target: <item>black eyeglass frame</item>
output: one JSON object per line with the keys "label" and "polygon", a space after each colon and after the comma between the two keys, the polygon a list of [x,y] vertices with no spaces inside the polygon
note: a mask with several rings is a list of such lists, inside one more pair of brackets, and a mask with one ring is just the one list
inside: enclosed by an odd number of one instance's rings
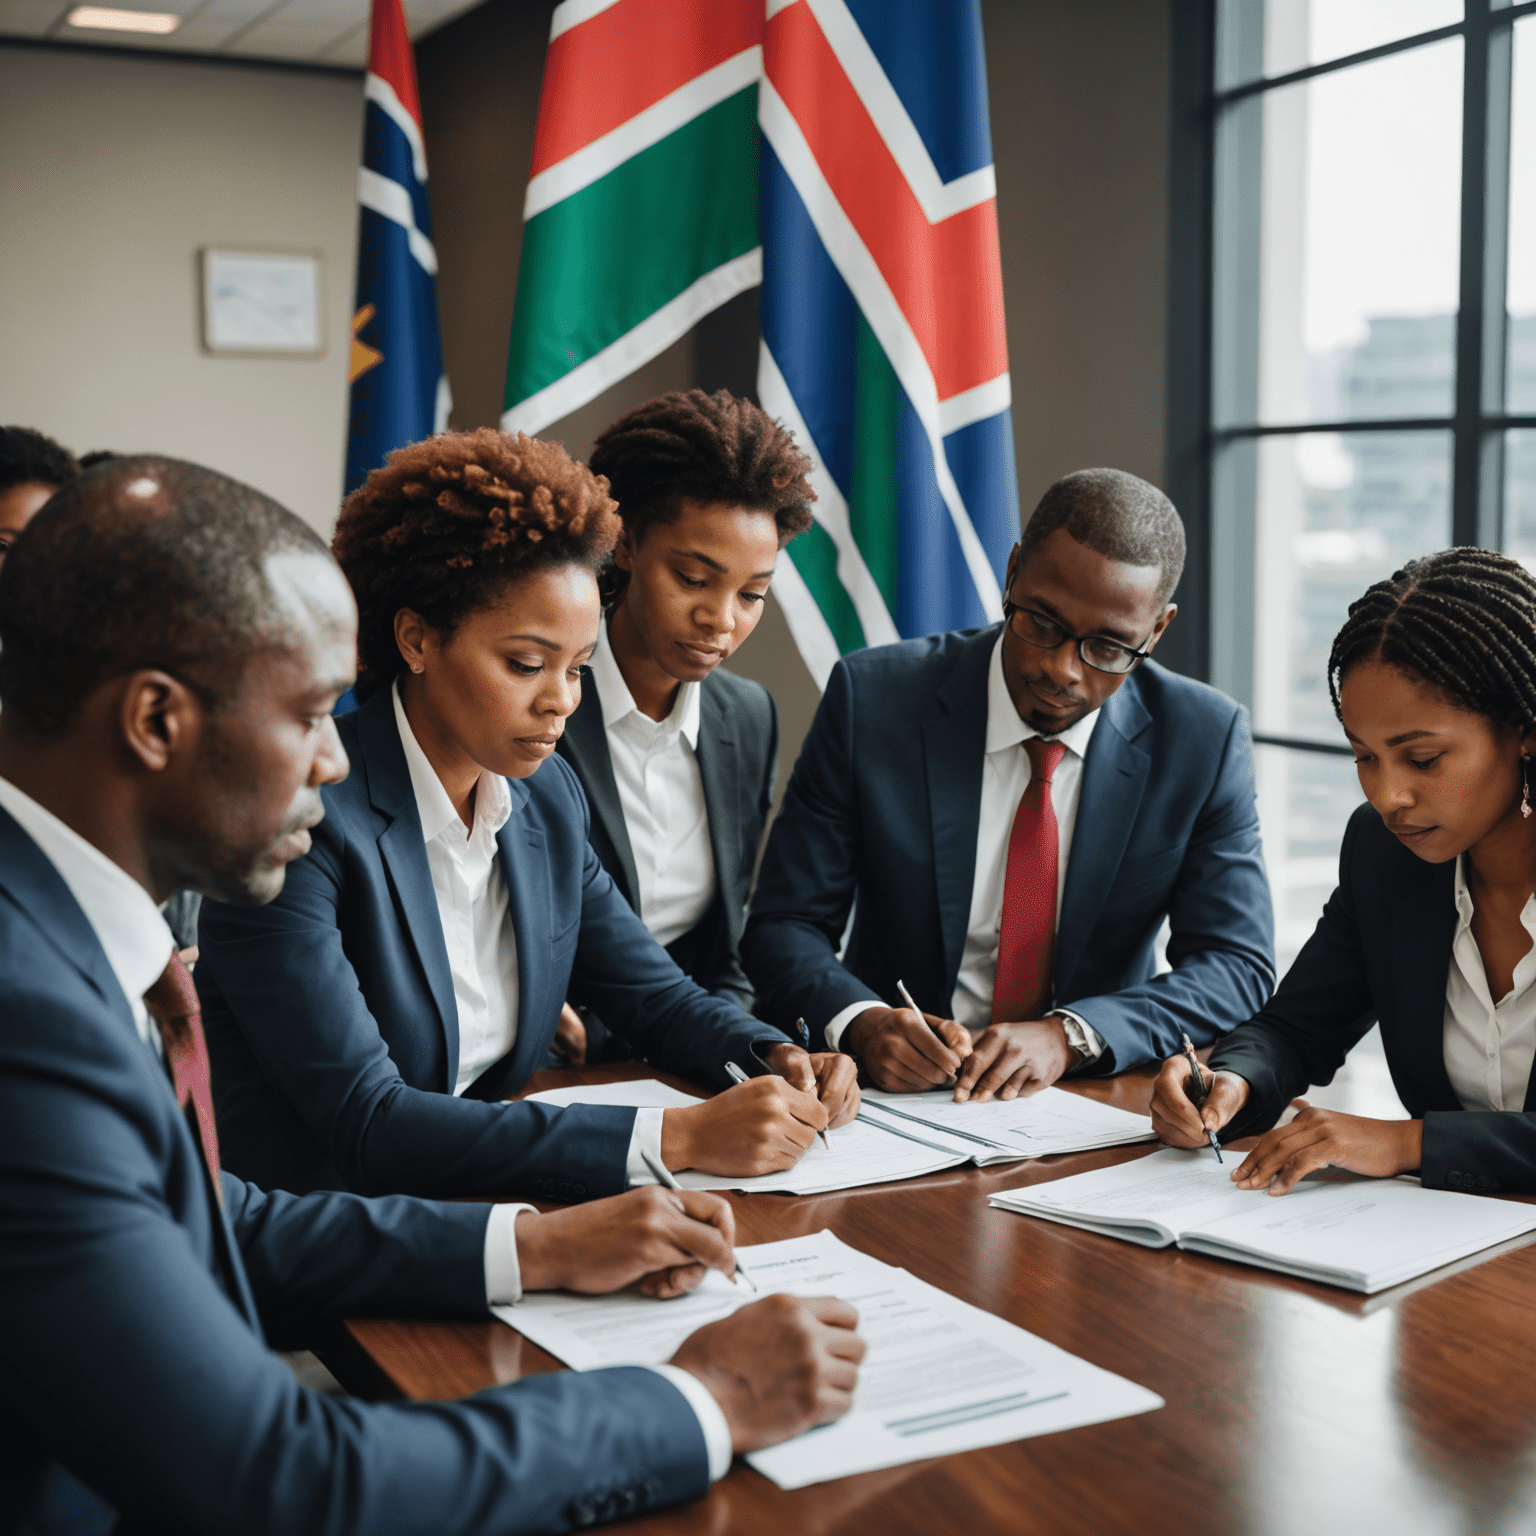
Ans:
{"label": "black eyeglass frame", "polygon": [[[1127,676],[1140,661],[1147,659],[1151,653],[1150,646],[1138,649],[1101,635],[1080,636],[1068,631],[1056,620],[1048,615],[1027,608],[1004,597],[1003,616],[1006,628],[1023,642],[1040,649],[1055,650],[1069,640],[1076,643],[1080,659],[1087,666],[1106,675]],[[1090,641],[1112,646],[1132,658],[1130,662],[1121,672],[1095,664],[1086,654],[1085,646]],[[1059,632],[1060,638],[1053,643],[1047,644],[1024,635],[1013,624],[1013,615],[1025,613],[1044,625]]]}

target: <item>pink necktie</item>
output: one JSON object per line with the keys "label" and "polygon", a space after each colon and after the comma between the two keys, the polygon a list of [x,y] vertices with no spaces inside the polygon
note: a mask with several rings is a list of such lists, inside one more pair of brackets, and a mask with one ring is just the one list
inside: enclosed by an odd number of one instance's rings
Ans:
{"label": "pink necktie", "polygon": [[1014,817],[1007,851],[992,1018],[993,1022],[1039,1019],[1050,1004],[1058,874],[1058,830],[1050,789],[1053,774],[1066,749],[1063,743],[1036,737],[1022,743],[1031,761],[1032,773]]}

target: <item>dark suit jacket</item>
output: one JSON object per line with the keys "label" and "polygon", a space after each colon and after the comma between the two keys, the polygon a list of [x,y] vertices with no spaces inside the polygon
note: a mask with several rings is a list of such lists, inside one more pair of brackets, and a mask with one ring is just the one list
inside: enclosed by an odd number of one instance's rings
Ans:
{"label": "dark suit jacket", "polygon": [[[852,654],[834,669],[769,839],[743,947],[744,963],[760,994],[759,1014],[781,1023],[802,1014],[819,1030],[842,1009],[871,995],[895,1004],[897,979],[904,979],[920,1006],[947,1014],[961,963],[971,904],[986,736],[988,668],[1000,625],[985,630],[943,634]],[[1273,924],[1256,814],[1250,737],[1243,710],[1214,690],[1144,662],[1104,705],[1086,755],[1054,953],[1055,1000],[1092,1024],[1107,1044],[1096,1071],[1115,1072],[1175,1052],[1181,1029],[1206,1044],[1261,1007],[1273,984]],[[1170,973],[1155,977],[1154,941],[1165,914],[1171,919]],[[836,952],[856,895],[854,926],[842,962]]]}
{"label": "dark suit jacket", "polygon": [[1250,1082],[1251,1098],[1223,1135],[1228,1140],[1270,1128],[1293,1096],[1330,1082],[1349,1051],[1378,1019],[1393,1083],[1410,1116],[1424,1120],[1421,1178],[1425,1187],[1536,1191],[1536,1074],[1527,1086],[1522,1111],[1463,1111],[1445,1070],[1443,1052],[1446,985],[1457,921],[1454,861],[1429,865],[1395,839],[1372,806],[1364,805],[1350,819],[1341,850],[1339,881],[1313,933],[1267,1006],[1220,1043],[1209,1058],[1213,1069],[1234,1071]]}
{"label": "dark suit jacket", "polygon": [[[777,712],[772,695],[761,685],[718,668],[701,684],[697,760],[702,782],[717,883],[717,899],[696,926],[667,948],[699,985],[750,1010],[754,995],[738,956],[758,847],[771,805],[776,776],[779,735]],[[591,842],[602,864],[634,911],[640,910],[638,880],[603,723],[601,701],[594,681],[585,677],[581,705],[567,721],[558,749],[579,777],[592,811]]]}
{"label": "dark suit jacket", "polygon": [[310,1394],[266,1346],[299,1347],[342,1316],[366,1313],[485,1317],[484,1245],[488,1206],[265,1193],[225,1173],[223,1211],[214,1203],[200,1151],[85,916],[50,861],[5,811],[0,814],[0,1260],[0,1533],[145,1532],[463,1532],[557,1530],[704,1492],[708,1480],[705,1443],[685,1399],[655,1373],[638,1370],[543,1375],[454,1404],[376,1406]]}
{"label": "dark suit jacket", "polygon": [[451,1093],[458,1071],[458,1024],[449,963],[413,791],[388,689],[336,724],[353,766],[348,780],[323,790],[326,812],[309,854],[289,867],[284,892],[268,907],[204,901],[196,973],[212,1063],[221,1141],[229,1168],[272,1189],[347,1188],[361,1193],[510,1194],[556,1199],[598,1197],[626,1188],[625,1161],[635,1110],[499,1103],[544,1062],[565,997],[586,1004],[658,1066],[724,1087],[727,1059],[758,1072],[752,1042],[785,1037],[703,992],[677,969],[616,890],[588,843],[588,805],[572,770],[557,757],[526,780],[508,780],[513,809],[498,838],[518,956],[518,1025],[514,1049],[458,1098]]}

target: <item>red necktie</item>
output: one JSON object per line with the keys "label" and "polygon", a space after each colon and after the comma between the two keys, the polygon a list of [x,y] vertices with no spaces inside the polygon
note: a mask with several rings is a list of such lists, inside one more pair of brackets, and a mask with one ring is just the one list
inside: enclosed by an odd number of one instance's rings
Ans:
{"label": "red necktie", "polygon": [[177,1103],[186,1111],[190,1108],[216,1200],[223,1205],[218,1148],[211,1087],[211,1071],[200,1014],[200,1003],[190,974],[178,954],[173,953],[162,975],[143,995],[147,1010],[158,1025]]}
{"label": "red necktie", "polygon": [[1058,829],[1050,791],[1052,776],[1066,749],[1062,742],[1035,737],[1022,743],[1031,761],[1031,777],[1019,803],[1009,838],[1002,905],[992,1022],[1035,1020],[1050,1005],[1058,875]]}

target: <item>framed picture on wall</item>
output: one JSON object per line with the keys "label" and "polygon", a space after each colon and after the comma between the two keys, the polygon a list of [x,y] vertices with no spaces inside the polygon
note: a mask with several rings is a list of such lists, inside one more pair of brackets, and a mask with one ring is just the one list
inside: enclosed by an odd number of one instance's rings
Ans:
{"label": "framed picture on wall", "polygon": [[324,353],[324,334],[320,253],[312,251],[283,251],[203,247],[198,254],[202,349],[209,354],[241,356],[318,357]]}

